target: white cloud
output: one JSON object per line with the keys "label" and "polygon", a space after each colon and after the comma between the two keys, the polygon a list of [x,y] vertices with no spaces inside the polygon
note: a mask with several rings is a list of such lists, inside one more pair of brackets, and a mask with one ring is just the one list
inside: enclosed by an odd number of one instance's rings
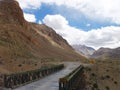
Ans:
{"label": "white cloud", "polygon": [[94,29],[87,32],[84,31],[80,29],[78,29],[74,27],[69,26],[69,23],[63,16],[59,15],[47,15],[43,20],[43,22],[47,25],[51,27],[59,34],[63,36],[63,38],[64,38],[71,44],[84,44],[90,46],[91,46],[97,49],[97,48],[104,47],[108,47],[112,48],[119,47],[120,45],[120,27],[112,26],[105,27],[98,29]]}
{"label": "white cloud", "polygon": [[[68,26],[68,22],[63,16],[59,15],[46,15],[43,21],[43,22],[48,24],[48,26],[50,26],[57,30],[57,29],[61,29],[65,27],[67,24]],[[53,24],[53,22],[54,22],[54,23]]]}
{"label": "white cloud", "polygon": [[104,27],[99,29],[95,29],[87,32],[87,38],[84,43],[87,43],[85,44],[93,46],[97,48],[102,47],[108,47],[112,48],[119,47],[120,45],[120,34],[119,36],[120,31],[120,27],[112,26],[107,26],[109,27]]}
{"label": "white cloud", "polygon": [[61,5],[65,5],[65,6],[73,8],[85,15],[87,17],[93,20],[101,21],[105,21],[117,24],[120,24],[120,10],[119,8],[120,0],[66,0],[68,1],[64,0],[16,0],[19,1],[20,4],[22,8],[30,8],[35,9],[40,8],[41,4],[41,3],[52,4],[54,3],[55,4],[59,6]]}
{"label": "white cloud", "polygon": [[21,8],[26,9],[36,9],[40,7],[41,5],[41,0],[17,0],[19,3],[21,7]]}
{"label": "white cloud", "polygon": [[[44,23],[53,28],[57,31],[56,32],[63,36],[70,44],[84,44],[90,46],[94,46],[94,48],[98,48],[102,46],[103,47],[112,47],[112,48],[120,46],[120,27],[114,26],[110,26],[97,29],[91,30],[87,32],[84,31],[80,29],[75,28],[70,26],[69,23],[63,16],[59,15],[47,15],[43,20]],[[69,8],[69,7],[74,9],[86,16],[88,18],[94,20],[105,22],[109,22],[117,24],[120,24],[120,10],[119,8],[120,0],[66,0],[68,1],[64,0],[16,0],[19,1],[20,5],[23,9],[36,9],[40,8],[40,7],[42,3],[51,4],[55,4],[59,6],[62,5],[64,5]],[[34,15],[25,14],[24,17],[25,15],[26,20],[31,21],[36,21],[36,19]],[[88,26],[90,25],[85,25]]]}
{"label": "white cloud", "polygon": [[32,22],[36,22],[36,18],[34,14],[24,13],[24,17],[27,21]]}
{"label": "white cloud", "polygon": [[72,0],[67,0],[67,2],[64,0],[45,0],[45,2],[50,3],[52,2],[57,4],[58,5],[64,5],[68,7],[71,7],[78,10],[88,17],[92,19],[94,19],[102,21],[111,21],[113,23],[120,24],[120,11],[119,6],[120,0],[74,0],[70,1]]}
{"label": "white cloud", "polygon": [[38,23],[41,24],[42,24],[42,21],[40,19]]}

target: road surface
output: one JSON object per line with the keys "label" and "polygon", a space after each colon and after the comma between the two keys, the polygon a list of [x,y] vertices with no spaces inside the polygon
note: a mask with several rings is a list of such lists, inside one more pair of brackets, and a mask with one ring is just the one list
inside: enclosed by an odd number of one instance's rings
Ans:
{"label": "road surface", "polygon": [[66,64],[65,62],[66,68],[56,73],[50,75],[41,79],[40,80],[29,84],[15,89],[13,90],[59,90],[59,83],[58,85],[59,78],[60,78],[66,75],[72,71],[77,67],[81,64],[80,63],[72,62],[67,62]]}

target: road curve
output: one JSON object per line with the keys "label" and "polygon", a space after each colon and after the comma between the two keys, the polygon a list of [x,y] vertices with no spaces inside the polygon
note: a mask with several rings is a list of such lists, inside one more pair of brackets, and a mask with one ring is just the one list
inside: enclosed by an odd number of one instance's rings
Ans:
{"label": "road curve", "polygon": [[80,63],[74,62],[67,62],[65,63],[66,67],[66,68],[56,73],[50,75],[44,78],[40,79],[40,80],[29,84],[15,89],[13,90],[59,90],[59,83],[58,85],[59,78],[60,78],[66,75],[72,71],[77,67],[81,64]]}

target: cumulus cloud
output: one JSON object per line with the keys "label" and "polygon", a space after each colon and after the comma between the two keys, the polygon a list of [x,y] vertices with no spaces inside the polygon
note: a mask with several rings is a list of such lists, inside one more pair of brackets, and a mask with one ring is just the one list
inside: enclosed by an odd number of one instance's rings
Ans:
{"label": "cumulus cloud", "polygon": [[91,46],[97,49],[101,47],[107,47],[114,48],[120,46],[120,27],[113,26],[103,27],[98,29],[94,29],[87,32],[84,31],[80,29],[74,28],[76,27],[71,27],[69,24],[69,23],[63,16],[59,15],[46,15],[46,16],[43,20],[43,22],[47,25],[51,27],[59,34],[68,41],[71,45],[74,44],[81,44]]}
{"label": "cumulus cloud", "polygon": [[32,22],[36,22],[36,19],[34,14],[24,13],[24,17],[27,21]]}
{"label": "cumulus cloud", "polygon": [[120,10],[119,8],[120,0],[66,0],[68,1],[64,0],[16,0],[19,1],[20,4],[22,8],[31,8],[35,9],[40,8],[41,4],[42,3],[51,4],[55,4],[59,6],[61,5],[65,5],[67,7],[73,8],[85,15],[87,17],[93,20],[101,21],[105,21],[117,24],[120,24]]}
{"label": "cumulus cloud", "polygon": [[42,24],[42,21],[40,19],[38,23],[41,24]]}
{"label": "cumulus cloud", "polygon": [[99,47],[109,47],[113,48],[118,47],[120,46],[120,36],[119,35],[120,31],[120,27],[112,26],[107,26],[109,27],[104,27],[99,29],[95,29],[87,32],[87,40],[86,38],[85,43],[87,43],[89,45],[93,46],[93,45],[98,48]]}
{"label": "cumulus cloud", "polygon": [[64,0],[46,0],[43,2],[55,3],[57,5],[64,5],[68,7],[72,7],[72,8],[76,9],[85,15],[89,18],[98,20],[103,21],[111,21],[113,23],[120,24],[120,11],[119,6],[120,0],[91,0],[93,1],[89,0],[74,0],[70,1],[72,0],[67,0],[67,2]]}
{"label": "cumulus cloud", "polygon": [[[63,16],[59,15],[46,15],[44,19],[43,20],[44,23],[49,26],[53,28],[57,33],[61,35],[71,44],[84,44],[90,46],[94,46],[94,48],[98,48],[102,46],[103,47],[112,47],[112,48],[120,46],[120,34],[119,36],[120,31],[120,27],[116,26],[109,26],[96,29],[91,30],[87,32],[84,31],[84,30],[73,27],[69,25],[69,23]],[[119,6],[120,0],[66,0],[68,1],[64,0],[17,0],[20,4],[20,6],[24,9],[36,9],[40,8],[40,7],[42,3],[51,4],[51,5],[54,4],[58,6],[64,5],[65,6],[68,8],[72,8],[76,10],[86,17],[92,20],[94,20],[107,23],[108,22],[120,25],[120,11]],[[36,19],[34,15],[30,14],[24,14],[26,20],[31,21],[36,21]],[[86,26],[89,26],[89,24],[86,24]]]}
{"label": "cumulus cloud", "polygon": [[[61,29],[67,26],[65,25],[68,25],[68,21],[62,16],[58,14],[59,15],[46,15],[44,19],[43,18],[43,22],[48,24],[48,26],[52,26],[53,28],[57,30],[57,29]],[[54,22],[54,23],[53,24],[53,22]]]}
{"label": "cumulus cloud", "polygon": [[21,8],[26,9],[36,9],[40,7],[41,5],[41,0],[17,0],[19,3],[21,7]]}

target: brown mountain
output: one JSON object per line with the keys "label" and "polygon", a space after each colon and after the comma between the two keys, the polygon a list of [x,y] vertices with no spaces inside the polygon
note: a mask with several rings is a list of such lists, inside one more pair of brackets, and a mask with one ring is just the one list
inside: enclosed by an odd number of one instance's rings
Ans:
{"label": "brown mountain", "polygon": [[44,62],[57,61],[69,61],[69,60],[73,61],[77,60],[81,60],[86,59],[82,56],[81,56],[73,50],[71,46],[68,44],[66,40],[65,40],[60,36],[51,28],[45,25],[40,25],[32,23],[25,21],[24,16],[23,18],[23,13],[18,3],[14,0],[0,0],[0,73],[8,73],[24,71],[39,68],[45,64]]}
{"label": "brown mountain", "polygon": [[72,47],[82,55],[84,55],[88,57],[94,53],[95,51],[95,49],[94,48],[83,45],[72,45]]}
{"label": "brown mountain", "polygon": [[92,56],[92,57],[96,58],[109,59],[120,59],[120,47],[114,49],[106,48],[101,48],[94,52]]}

